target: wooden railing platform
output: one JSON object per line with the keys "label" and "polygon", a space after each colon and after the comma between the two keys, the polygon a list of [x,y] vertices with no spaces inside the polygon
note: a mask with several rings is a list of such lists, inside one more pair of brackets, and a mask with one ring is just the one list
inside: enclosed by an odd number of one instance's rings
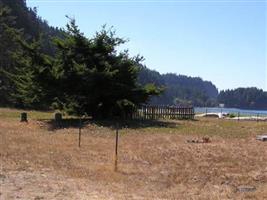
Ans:
{"label": "wooden railing platform", "polygon": [[136,110],[132,115],[132,119],[153,119],[151,120],[158,119],[194,119],[195,111],[194,113],[194,108],[190,106],[186,107],[178,106],[157,106],[147,105],[143,105],[136,109]]}

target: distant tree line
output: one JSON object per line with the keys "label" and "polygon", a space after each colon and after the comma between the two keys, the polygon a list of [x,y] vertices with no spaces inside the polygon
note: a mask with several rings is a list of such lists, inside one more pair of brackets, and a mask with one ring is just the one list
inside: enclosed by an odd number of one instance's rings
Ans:
{"label": "distant tree line", "polygon": [[218,95],[218,91],[215,85],[208,81],[204,81],[200,78],[196,77],[190,77],[182,75],[177,75],[172,73],[162,74],[154,70],[151,70],[143,66],[142,65],[138,81],[142,84],[150,83],[154,83],[155,85],[163,87],[164,91],[162,95],[154,97],[150,100],[150,104],[161,105],[183,105],[206,106],[216,106],[217,102],[216,100]]}
{"label": "distant tree line", "polygon": [[253,109],[267,109],[267,93],[260,89],[254,88],[256,87],[252,87],[250,88],[239,88],[231,90],[227,90],[221,91],[218,97],[218,102],[221,103],[225,104],[226,107],[238,108]]}

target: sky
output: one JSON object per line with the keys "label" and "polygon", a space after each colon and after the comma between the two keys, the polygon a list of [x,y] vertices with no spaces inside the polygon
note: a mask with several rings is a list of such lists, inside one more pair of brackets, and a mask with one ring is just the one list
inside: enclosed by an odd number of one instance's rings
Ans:
{"label": "sky", "polygon": [[128,49],[132,56],[139,54],[145,57],[144,64],[149,68],[164,73],[168,72],[196,77],[200,77],[205,80],[212,81],[219,90],[232,89],[239,87],[257,87],[267,91],[267,4],[266,0],[188,0],[98,0],[27,0],[27,5],[31,7],[36,7],[40,17],[48,21],[49,25],[64,28],[68,20],[65,16],[67,15],[76,19],[77,24],[86,37],[92,37],[96,31],[100,30],[102,25],[113,26],[118,36],[129,39],[128,43],[121,47],[121,49]]}

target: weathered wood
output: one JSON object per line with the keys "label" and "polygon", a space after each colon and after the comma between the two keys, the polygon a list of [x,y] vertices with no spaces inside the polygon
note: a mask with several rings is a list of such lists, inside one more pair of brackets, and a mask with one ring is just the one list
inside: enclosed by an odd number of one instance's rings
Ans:
{"label": "weathered wood", "polygon": [[82,124],[82,120],[80,116],[79,121],[79,141],[78,145],[80,148],[81,144],[81,134]]}
{"label": "weathered wood", "polygon": [[132,114],[131,118],[134,119],[140,119],[144,120],[151,119],[153,120],[158,119],[193,119],[195,114],[194,112],[194,108],[189,106],[188,107],[168,106],[156,106],[146,105],[142,105],[142,106],[136,109]]}
{"label": "weathered wood", "polygon": [[118,155],[118,132],[119,126],[118,128],[118,123],[116,123],[116,132],[115,147],[115,157],[114,170],[117,171],[117,167]]}

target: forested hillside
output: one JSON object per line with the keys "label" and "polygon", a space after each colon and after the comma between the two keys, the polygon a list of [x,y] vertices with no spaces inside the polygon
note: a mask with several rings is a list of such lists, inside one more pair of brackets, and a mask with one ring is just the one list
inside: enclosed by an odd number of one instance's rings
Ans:
{"label": "forested hillside", "polygon": [[[39,41],[40,45],[40,51],[49,55],[55,54],[55,46],[51,38],[58,37],[63,38],[65,33],[60,29],[49,26],[47,22],[38,17],[36,9],[27,8],[25,0],[0,0],[0,64],[0,68],[12,73],[14,72],[15,64],[14,53],[21,50],[20,38],[27,42]],[[14,87],[10,81],[3,74],[3,72],[0,72],[0,97],[1,95],[0,104],[2,106],[11,106],[14,104],[11,100],[11,94],[14,90]]]}
{"label": "forested hillside", "polygon": [[150,104],[175,105],[181,105],[188,104],[196,106],[216,106],[216,99],[218,95],[218,91],[216,87],[212,83],[208,81],[204,81],[200,78],[196,77],[190,77],[182,75],[177,75],[172,73],[162,74],[162,75],[158,72],[153,70],[149,70],[149,69],[145,67],[141,67],[141,71],[139,75],[139,83],[145,84],[151,82],[157,85],[165,88],[164,93],[160,96],[151,98]]}
{"label": "forested hillside", "polygon": [[37,10],[36,8],[32,9],[27,7],[26,2],[25,0],[0,0],[0,5],[4,6],[9,9],[10,15],[11,16],[13,16],[12,27],[22,31],[23,36],[25,40],[30,41],[36,40],[39,39],[41,40],[41,48],[43,52],[48,54],[51,55],[56,52],[55,51],[55,47],[52,41],[53,37],[64,37],[64,33],[63,30],[49,26],[47,21],[41,18],[37,15]]}
{"label": "forested hillside", "polygon": [[253,87],[249,88],[238,88],[233,90],[229,90],[221,91],[218,97],[218,102],[223,103],[224,103],[226,107],[240,108],[253,109],[263,109],[267,110],[267,93],[260,89],[254,88],[256,87]]}

